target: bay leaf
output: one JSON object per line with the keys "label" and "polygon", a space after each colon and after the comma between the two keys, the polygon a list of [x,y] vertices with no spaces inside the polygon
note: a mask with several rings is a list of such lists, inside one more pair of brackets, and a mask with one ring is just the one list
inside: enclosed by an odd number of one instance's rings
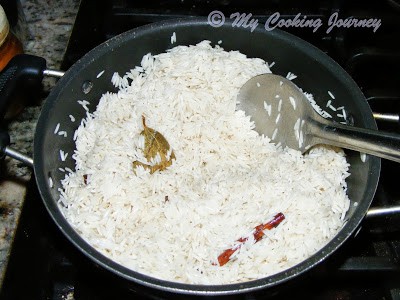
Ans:
{"label": "bay leaf", "polygon": [[[170,146],[168,142],[162,134],[146,125],[145,117],[142,115],[143,131],[140,133],[144,138],[145,143],[143,151],[144,156],[149,163],[147,164],[137,161],[133,161],[133,165],[134,171],[137,166],[141,166],[146,169],[150,169],[150,174],[152,174],[158,170],[163,171],[172,164],[172,160],[175,159],[174,153],[171,149],[171,153],[168,158],[168,153],[170,150]],[[152,165],[150,161],[158,155],[160,156],[160,162],[156,163]]]}

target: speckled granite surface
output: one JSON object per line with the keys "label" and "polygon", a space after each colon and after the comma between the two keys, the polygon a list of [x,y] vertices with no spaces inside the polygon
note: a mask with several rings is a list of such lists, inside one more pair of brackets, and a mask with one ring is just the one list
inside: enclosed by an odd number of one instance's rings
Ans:
{"label": "speckled granite surface", "polygon": [[[80,0],[20,0],[22,12],[22,20],[18,23],[21,30],[25,52],[46,58],[48,69],[59,69],[73,25],[78,8]],[[0,195],[0,285],[6,268],[10,248],[26,192],[26,185],[32,174],[31,170],[15,160],[7,158],[1,164]],[[9,124],[9,131],[11,139],[11,147],[32,156],[32,146],[35,127],[40,110],[41,104],[26,108],[24,112]],[[43,93],[45,96],[55,83],[55,79],[45,79]]]}

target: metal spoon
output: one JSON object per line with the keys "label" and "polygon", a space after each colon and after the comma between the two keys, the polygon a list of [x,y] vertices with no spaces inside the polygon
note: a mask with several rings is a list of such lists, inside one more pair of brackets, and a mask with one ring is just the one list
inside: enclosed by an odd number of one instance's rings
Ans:
{"label": "metal spoon", "polygon": [[400,135],[354,127],[330,121],[324,118],[317,113],[301,90],[289,80],[278,75],[270,74],[263,74],[252,78],[243,85],[239,92],[238,99],[238,109],[244,110],[246,114],[252,117],[257,132],[270,137],[273,142],[298,150],[303,153],[316,144],[327,144],[357,151],[400,162]]}

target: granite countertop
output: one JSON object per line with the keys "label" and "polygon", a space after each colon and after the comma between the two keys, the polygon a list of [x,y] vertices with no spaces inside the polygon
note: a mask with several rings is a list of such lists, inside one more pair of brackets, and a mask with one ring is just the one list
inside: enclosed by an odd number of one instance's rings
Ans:
{"label": "granite countertop", "polygon": [[[24,45],[25,53],[37,55],[45,58],[49,69],[59,69],[62,61],[63,57],[79,6],[80,0],[19,0],[19,20],[16,30],[20,31],[19,35]],[[33,171],[18,162],[7,157],[1,165],[0,192],[0,286],[3,279],[15,231],[26,192],[26,188]],[[11,121],[8,127],[11,140],[11,147],[32,156],[32,148],[35,126],[44,98],[41,103],[25,108],[24,112]],[[55,84],[55,79],[46,78],[43,83],[43,95],[47,94]]]}

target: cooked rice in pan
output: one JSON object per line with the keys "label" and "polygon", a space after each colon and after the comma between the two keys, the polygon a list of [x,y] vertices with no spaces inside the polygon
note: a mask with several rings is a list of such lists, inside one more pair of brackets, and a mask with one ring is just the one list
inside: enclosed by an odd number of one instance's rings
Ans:
{"label": "cooked rice in pan", "polygon": [[[119,88],[119,92],[103,94],[95,112],[89,114],[76,133],[76,150],[73,156],[76,162],[76,171],[67,175],[62,183],[64,188],[60,200],[60,206],[66,218],[83,238],[99,251],[120,264],[144,274],[171,281],[198,284],[223,284],[247,281],[271,275],[295,265],[309,257],[329,242],[343,225],[350,202],[347,196],[345,179],[348,175],[348,164],[341,150],[325,147],[315,147],[306,155],[290,149],[284,149],[271,143],[269,137],[259,136],[250,117],[236,110],[236,97],[241,86],[253,76],[271,71],[263,59],[249,58],[236,51],[225,52],[219,45],[212,47],[209,42],[204,41],[194,46],[179,46],[159,55],[145,55],[140,66],[121,77],[117,73],[112,80]],[[133,161],[146,162],[143,153],[143,116],[146,120],[146,125],[160,133],[168,142],[176,157],[170,166],[152,173],[142,166],[133,167]],[[274,229],[264,231],[265,235],[257,244],[250,238],[223,267],[216,263],[219,253],[235,245],[238,238],[249,235],[254,227],[269,220],[280,211],[286,216],[285,220]],[[152,163],[157,164],[161,160],[154,158]]]}

